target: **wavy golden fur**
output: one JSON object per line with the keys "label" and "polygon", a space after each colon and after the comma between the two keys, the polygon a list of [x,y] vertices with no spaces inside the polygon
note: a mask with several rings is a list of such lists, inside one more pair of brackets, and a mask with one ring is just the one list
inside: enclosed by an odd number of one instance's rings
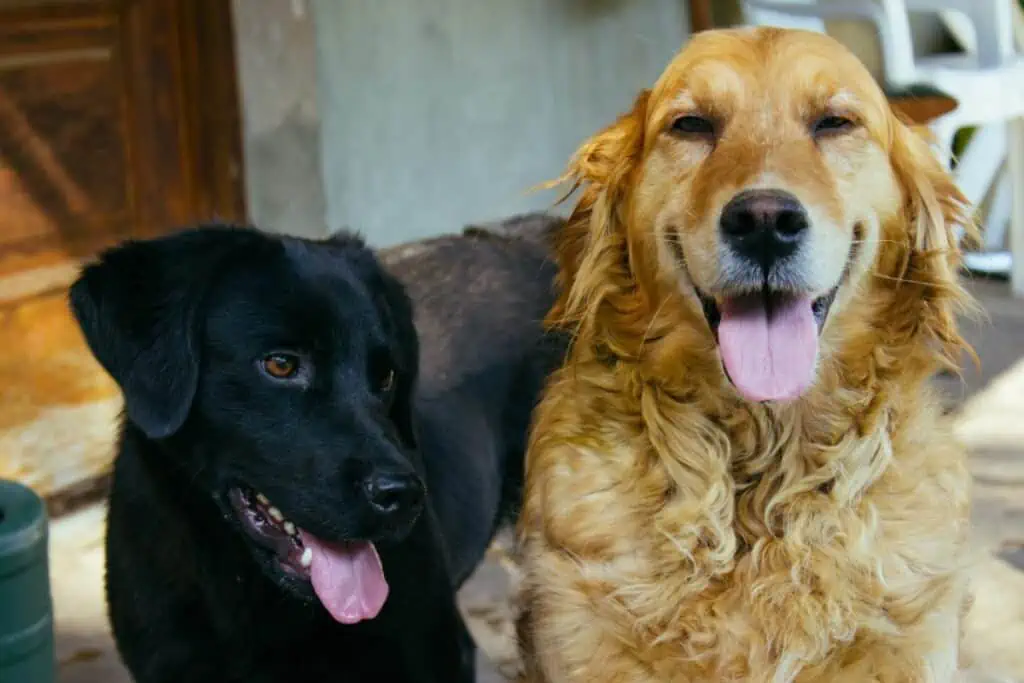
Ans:
{"label": "wavy golden fur", "polygon": [[[964,454],[945,425],[929,379],[939,368],[954,367],[966,346],[956,328],[957,311],[971,302],[958,281],[959,256],[953,226],[972,231],[963,198],[924,140],[896,117],[864,67],[840,45],[821,34],[764,29],[704,32],[695,37],[629,112],[581,146],[566,177],[580,195],[559,247],[561,296],[548,320],[576,335],[566,365],[553,376],[537,413],[528,456],[526,498],[518,532],[525,574],[520,640],[530,683],[632,683],[718,681],[856,681],[899,682],[950,681],[956,671],[960,620],[968,602],[963,572],[969,483]],[[729,382],[694,287],[714,276],[716,219],[730,196],[768,181],[799,195],[813,218],[821,263],[846,255],[838,293],[821,333],[814,385],[794,402],[745,401]],[[671,122],[695,111],[717,123],[715,136],[678,136]],[[838,111],[852,125],[820,139],[809,133],[810,123]]]}

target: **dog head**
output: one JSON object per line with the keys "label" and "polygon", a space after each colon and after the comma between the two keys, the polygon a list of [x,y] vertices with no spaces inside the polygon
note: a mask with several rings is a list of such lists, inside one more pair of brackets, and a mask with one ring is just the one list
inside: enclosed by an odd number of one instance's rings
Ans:
{"label": "dog head", "polygon": [[128,426],[156,443],[178,485],[197,487],[249,548],[253,559],[272,580],[301,597],[317,597],[338,621],[351,622],[376,615],[388,594],[375,545],[402,539],[420,514],[424,499],[412,404],[419,356],[410,303],[401,285],[382,270],[374,256],[357,238],[345,236],[321,243],[269,236],[247,228],[204,226],[160,239],[124,243],[85,268],[71,290],[71,305],[92,352],[122,389]]}
{"label": "dog head", "polygon": [[[651,88],[640,95],[631,111],[580,147],[567,178],[584,189],[561,245],[563,296],[551,315],[618,343],[630,336],[681,334],[695,354],[694,369],[702,367],[697,349],[722,361],[705,367],[749,401],[796,400],[814,384],[824,361],[899,349],[931,347],[944,360],[953,361],[960,346],[953,310],[965,297],[956,279],[959,256],[954,226],[969,228],[962,196],[924,140],[896,117],[866,68],[838,42],[817,33],[762,28],[706,32],[694,37]],[[695,333],[669,331],[681,324]]]}

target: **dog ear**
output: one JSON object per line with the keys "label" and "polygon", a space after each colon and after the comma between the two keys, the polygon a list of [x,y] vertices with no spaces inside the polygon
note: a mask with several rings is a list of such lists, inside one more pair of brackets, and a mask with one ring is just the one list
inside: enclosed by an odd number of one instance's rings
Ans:
{"label": "dog ear", "polygon": [[70,307],[94,356],[119,385],[123,393],[127,417],[152,439],[164,438],[176,432],[187,418],[198,383],[200,356],[200,312],[206,287],[225,254],[235,247],[243,231],[225,227],[194,230],[146,241],[131,241],[105,251],[95,263],[86,266],[70,290]]}
{"label": "dog ear", "polygon": [[946,257],[940,260],[949,267],[949,273],[944,273],[944,277],[954,277],[961,258],[958,230],[969,240],[977,237],[977,227],[968,214],[968,204],[951,175],[944,167],[930,145],[927,130],[915,129],[897,121],[893,138],[892,162],[905,197],[909,244],[912,251],[919,254],[940,253]]}
{"label": "dog ear", "polygon": [[601,282],[608,282],[606,270],[627,267],[626,234],[623,228],[625,201],[634,172],[639,166],[643,151],[644,127],[650,90],[645,90],[640,93],[629,112],[619,117],[609,126],[581,144],[559,182],[571,182],[566,198],[580,188],[582,192],[556,242],[559,271],[558,278],[559,296],[547,318],[550,325],[579,325],[595,313],[602,296],[596,285]]}
{"label": "dog ear", "polygon": [[961,243],[978,239],[978,230],[967,201],[929,143],[928,131],[912,129],[892,115],[891,163],[903,194],[902,233],[897,239],[905,245],[899,262],[888,264],[883,268],[902,286],[911,287],[918,291],[903,294],[915,301],[920,330],[937,346],[941,358],[948,367],[957,365],[959,354],[967,345],[958,332],[957,314],[971,305],[971,298],[962,286],[959,274],[962,258]]}
{"label": "dog ear", "polygon": [[580,189],[580,195],[569,219],[556,240],[556,249],[560,272],[558,276],[559,296],[548,317],[548,324],[578,326],[592,319],[605,295],[601,283],[615,282],[628,275],[628,241],[624,227],[627,194],[642,158],[646,115],[650,91],[646,89],[639,94],[630,111],[620,116],[615,122],[580,145],[559,183],[571,183],[565,199]]}

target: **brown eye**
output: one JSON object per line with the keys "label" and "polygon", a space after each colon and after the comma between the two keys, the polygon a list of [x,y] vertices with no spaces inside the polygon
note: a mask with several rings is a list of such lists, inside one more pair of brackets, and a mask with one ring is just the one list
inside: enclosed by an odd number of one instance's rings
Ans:
{"label": "brown eye", "polygon": [[275,353],[265,356],[262,360],[262,368],[266,374],[275,379],[293,379],[297,374],[300,367],[300,359],[296,355],[284,353]]}
{"label": "brown eye", "polygon": [[671,128],[672,133],[684,135],[703,136],[713,135],[715,131],[714,123],[709,119],[705,117],[693,115],[685,115],[679,117],[673,121]]}
{"label": "brown eye", "polygon": [[854,126],[854,122],[847,118],[841,116],[831,115],[827,115],[818,119],[812,127],[812,133],[815,137],[819,136],[833,134],[847,131]]}

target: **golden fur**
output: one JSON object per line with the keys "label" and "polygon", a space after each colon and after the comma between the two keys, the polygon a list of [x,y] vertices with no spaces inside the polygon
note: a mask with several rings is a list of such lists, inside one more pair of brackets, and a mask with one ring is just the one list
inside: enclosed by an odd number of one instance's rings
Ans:
{"label": "golden fur", "polygon": [[[938,368],[954,366],[965,346],[956,328],[957,309],[970,302],[957,280],[959,256],[952,230],[957,223],[972,232],[961,195],[922,138],[895,117],[865,68],[835,41],[817,34],[772,29],[703,32],[695,37],[627,114],[581,146],[566,176],[580,195],[559,247],[561,295],[549,322],[569,328],[576,337],[565,366],[553,376],[537,413],[528,457],[526,498],[518,532],[525,575],[520,641],[530,683],[629,683],[719,681],[948,681],[955,675],[960,620],[968,599],[963,572],[969,482],[964,453],[950,435],[928,380]],[[850,253],[847,273],[822,332],[815,383],[801,398],[790,403],[750,403],[741,398],[724,375],[715,340],[693,291],[693,283],[713,276],[716,215],[735,192],[768,183],[797,193],[814,219],[819,260],[827,266],[832,252]],[[673,119],[697,111],[722,124],[717,138],[683,138],[666,131]],[[809,122],[838,109],[856,123],[851,130],[817,140],[808,133]]]}

